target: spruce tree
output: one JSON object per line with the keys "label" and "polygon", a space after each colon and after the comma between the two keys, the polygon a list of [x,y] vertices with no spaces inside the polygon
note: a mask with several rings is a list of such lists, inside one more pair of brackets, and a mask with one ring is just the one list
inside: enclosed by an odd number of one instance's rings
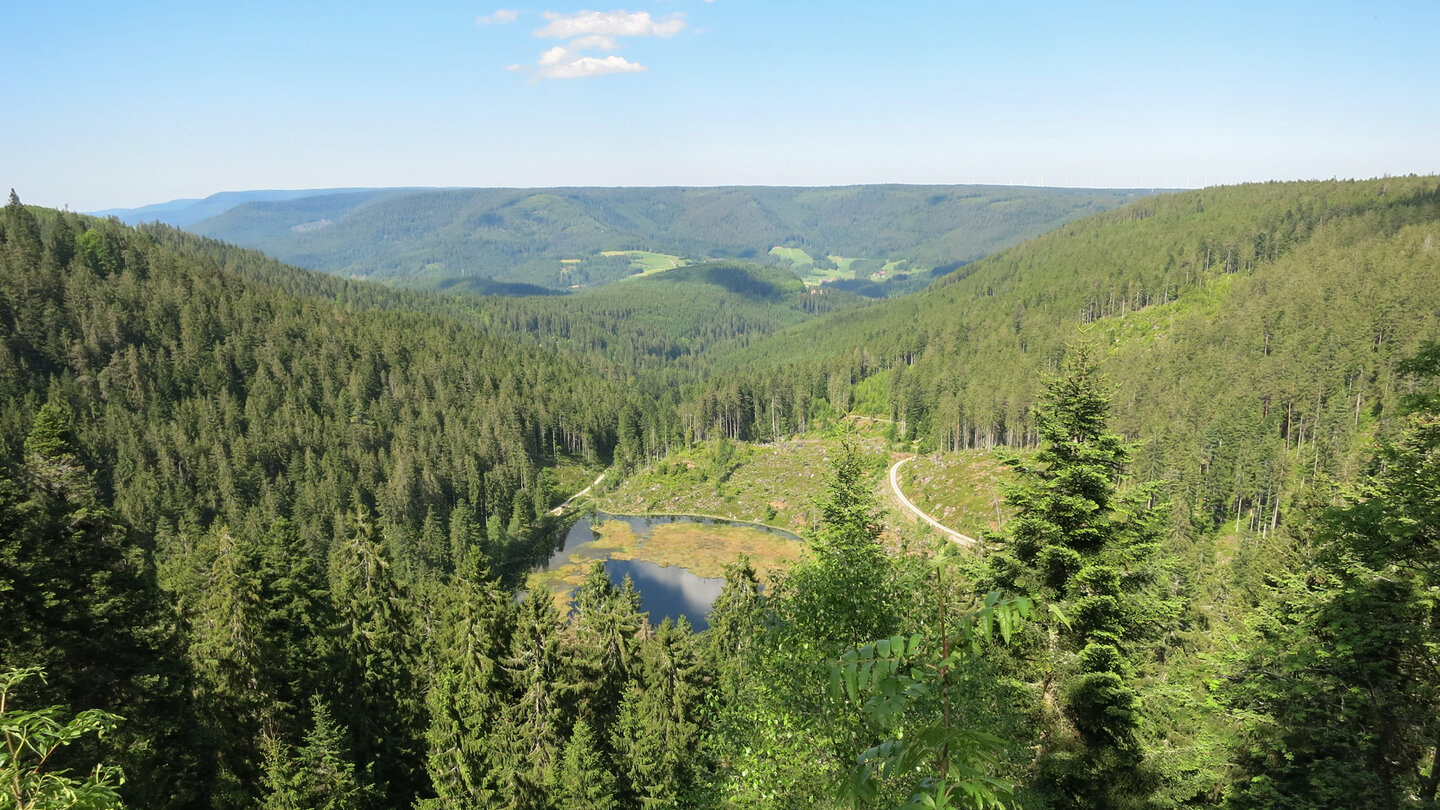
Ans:
{"label": "spruce tree", "polygon": [[584,686],[581,693],[581,711],[590,728],[603,739],[607,737],[618,713],[621,699],[636,663],[636,637],[645,622],[640,610],[640,598],[628,576],[621,588],[614,585],[600,560],[593,564],[580,588],[575,593],[574,629],[577,648],[577,661]]}
{"label": "spruce tree", "polygon": [[753,566],[747,556],[742,555],[737,561],[726,566],[724,587],[713,604],[708,619],[711,628],[703,636],[710,665],[717,671],[721,687],[729,694],[737,689],[756,639],[757,625],[761,618],[765,597]]}
{"label": "spruce tree", "polygon": [[1133,678],[1148,620],[1142,604],[1157,533],[1153,500],[1157,483],[1119,490],[1134,446],[1106,430],[1109,402],[1103,378],[1089,348],[1074,347],[1059,376],[1048,381],[1033,414],[1043,444],[1031,459],[1007,458],[1020,480],[1005,495],[1016,516],[1003,527],[1000,546],[988,555],[979,584],[984,590],[999,589],[1031,597],[1059,609],[1070,623],[1038,622],[1032,661],[1023,674],[1039,685],[1044,714],[1037,753],[1038,791],[1065,807],[1100,808],[1139,804],[1153,788],[1145,774],[1139,730],[1139,697]]}
{"label": "spruce tree", "polygon": [[299,749],[293,749],[274,737],[267,737],[263,746],[265,753],[264,778],[265,793],[260,804],[261,810],[363,810],[370,804],[365,787],[359,781],[346,742],[347,733],[333,719],[324,701],[317,697],[311,703],[312,725]]}
{"label": "spruce tree", "polygon": [[261,619],[258,638],[267,655],[267,680],[271,685],[278,725],[287,735],[298,736],[303,729],[284,725],[285,716],[303,717],[308,695],[323,694],[332,687],[338,674],[337,620],[321,560],[309,552],[295,525],[284,517],[272,521],[261,536],[253,564],[259,584],[259,611]]}
{"label": "spruce tree", "polygon": [[357,766],[370,771],[383,807],[407,806],[426,789],[421,738],[422,703],[417,683],[417,664],[413,641],[416,636],[415,614],[406,589],[393,577],[382,543],[376,535],[368,511],[361,508],[354,515],[355,530],[349,540],[337,546],[332,555],[332,595],[340,621],[340,643],[345,674],[341,682]]}
{"label": "spruce tree", "polygon": [[617,763],[633,795],[643,807],[672,807],[685,795],[699,769],[698,748],[701,738],[698,714],[704,694],[701,688],[701,664],[688,623],[683,616],[674,625],[667,618],[641,649],[640,677],[626,692],[617,721],[613,744],[617,754]]}
{"label": "spruce tree", "polygon": [[504,675],[499,662],[507,652],[514,619],[514,608],[508,595],[487,579],[486,570],[469,557],[438,591],[432,632],[427,649],[432,681],[426,699],[429,722],[426,738],[428,749],[426,765],[435,796],[423,805],[434,810],[492,805],[496,800],[502,766],[493,735],[505,709]]}
{"label": "spruce tree", "polygon": [[11,189],[0,223],[4,227],[0,232],[3,237],[0,244],[10,252],[11,260],[16,266],[24,268],[31,272],[37,271],[42,251],[41,231],[35,215],[23,205],[15,191]]}
{"label": "spruce tree", "polygon": [[888,601],[894,578],[893,567],[879,540],[883,529],[881,510],[871,488],[865,457],[854,444],[846,440],[831,463],[824,497],[816,500],[820,522],[811,539],[811,559],[796,568],[788,581],[789,597],[788,616],[800,638],[818,645],[827,652],[838,652],[890,634],[896,621]]}
{"label": "spruce tree", "polygon": [[168,578],[189,631],[189,657],[194,675],[194,692],[198,714],[215,742],[215,784],[211,801],[218,807],[246,807],[254,800],[262,757],[257,745],[264,731],[273,729],[278,707],[273,702],[275,691],[270,681],[272,659],[263,643],[259,580],[255,577],[253,549],[235,538],[223,525],[186,543],[183,556],[177,542],[169,549],[172,568],[177,569]]}
{"label": "spruce tree", "polygon": [[556,807],[578,810],[614,810],[620,806],[616,793],[616,777],[597,744],[598,740],[583,719],[577,720],[556,771],[552,799]]}
{"label": "spruce tree", "polygon": [[558,609],[548,591],[529,592],[518,610],[514,632],[502,663],[511,687],[511,701],[490,737],[494,748],[501,803],[514,808],[547,808],[547,790],[563,747],[566,729],[572,727],[575,702],[580,686],[575,676],[571,650],[564,645]]}

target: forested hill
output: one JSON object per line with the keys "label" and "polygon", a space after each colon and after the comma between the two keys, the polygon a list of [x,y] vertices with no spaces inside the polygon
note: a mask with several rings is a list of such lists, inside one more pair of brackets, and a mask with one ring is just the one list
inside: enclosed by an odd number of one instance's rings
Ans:
{"label": "forested hill", "polygon": [[628,260],[606,252],[641,250],[692,258],[768,259],[772,247],[803,249],[811,262],[833,268],[832,256],[869,262],[878,273],[889,260],[904,260],[918,270],[968,261],[1080,217],[1123,204],[1152,191],[962,186],[907,186],[879,185],[828,188],[773,187],[478,189],[431,190],[378,198],[374,192],[341,193],[297,199],[247,203],[189,227],[194,231],[248,247],[304,267],[413,285],[433,286],[452,278],[493,279],[564,289],[608,283],[631,273]]}
{"label": "forested hill", "polygon": [[[87,459],[107,459],[99,480],[123,515],[139,524],[265,526],[279,508],[319,538],[332,536],[331,516],[357,492],[398,525],[417,530],[428,509],[445,516],[454,503],[465,500],[482,516],[510,517],[523,492],[527,521],[550,494],[536,491],[540,467],[567,453],[593,461],[609,457],[622,390],[566,356],[490,336],[470,314],[431,295],[403,293],[280,265],[262,256],[159,227],[138,231],[67,213],[30,210],[10,205],[3,287],[7,337],[1,357],[0,457],[21,459],[21,441],[40,404],[51,403],[73,418],[76,441]],[[296,491],[299,479],[331,481],[329,493]],[[313,505],[313,524],[288,514],[296,499]]]}
{"label": "forested hill", "polygon": [[182,228],[218,216],[239,205],[254,202],[271,202],[346,194],[358,205],[364,202],[419,190],[412,188],[347,188],[343,189],[263,190],[220,192],[201,199],[181,199],[129,209],[113,209],[90,212],[93,216],[105,218],[114,217],[123,223],[133,225],[156,222]]}
{"label": "forested hill", "polygon": [[1225,519],[1269,527],[1282,511],[1281,490],[1319,473],[1348,478],[1363,455],[1364,440],[1392,412],[1398,395],[1393,363],[1440,333],[1440,180],[1431,176],[1352,182],[1277,183],[1217,188],[1153,197],[1076,222],[957,271],[922,293],[816,319],[787,329],[727,358],[733,373],[697,406],[699,424],[728,425],[734,436],[766,437],[775,429],[770,413],[794,414],[780,428],[801,422],[808,398],[818,389],[833,408],[894,417],[929,447],[950,449],[1034,444],[1037,427],[1029,415],[1036,376],[1054,370],[1068,343],[1095,343],[1111,358],[1105,368],[1118,389],[1115,418],[1126,434],[1148,440],[1140,460],[1146,476],[1174,480],[1182,516],[1212,527]]}
{"label": "forested hill", "polygon": [[[397,293],[277,265],[271,260],[166,229],[138,232],[106,221],[19,206],[13,197],[0,222],[0,526],[0,586],[9,626],[0,642],[7,663],[34,662],[50,672],[40,696],[76,708],[105,708],[134,718],[117,737],[134,807],[182,805],[232,779],[254,785],[261,722],[284,725],[340,672],[296,647],[316,643],[320,630],[290,626],[290,641],[268,636],[264,653],[302,658],[236,661],[227,629],[203,624],[254,606],[216,566],[257,576],[258,554],[286,570],[292,597],[310,601],[331,575],[368,561],[331,552],[343,542],[383,542],[385,557],[406,578],[437,576],[462,564],[502,570],[556,498],[556,481],[545,470],[561,458],[608,459],[627,392],[560,355],[499,340],[458,319],[399,306]],[[155,592],[151,561],[197,631],[181,638]],[[236,703],[189,703],[188,690],[220,690],[237,677]],[[185,644],[195,644],[207,675],[187,671]],[[246,665],[259,682],[231,668]],[[331,621],[318,613],[295,621]]]}
{"label": "forested hill", "polygon": [[640,379],[655,396],[674,395],[708,375],[726,356],[766,335],[829,312],[851,309],[870,304],[870,300],[830,287],[809,290],[797,277],[780,269],[745,262],[717,261],[683,267],[645,278],[633,278],[614,284],[565,296],[457,298],[454,307],[472,307],[476,320],[496,335],[523,336],[562,351],[586,356],[610,374]]}

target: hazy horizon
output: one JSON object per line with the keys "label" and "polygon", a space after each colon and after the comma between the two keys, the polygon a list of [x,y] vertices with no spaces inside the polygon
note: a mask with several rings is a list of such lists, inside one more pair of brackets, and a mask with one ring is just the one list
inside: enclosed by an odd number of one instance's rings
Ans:
{"label": "hazy horizon", "polygon": [[1429,37],[1440,25],[1440,4],[1412,2],[1263,7],[1239,3],[1164,5],[1038,3],[1020,7],[921,2],[861,12],[838,12],[832,4],[683,0],[599,11],[562,3],[524,9],[441,1],[408,7],[263,3],[232,7],[129,7],[62,1],[14,8],[8,17],[12,59],[26,67],[24,81],[8,86],[1,181],[28,202],[80,210],[129,208],[235,190],[359,187],[465,187],[832,186],[876,183],[1009,185],[1084,188],[1184,188],[1271,180],[1359,178],[1440,172],[1432,133],[1440,129],[1440,111],[1423,102],[1440,80]]}

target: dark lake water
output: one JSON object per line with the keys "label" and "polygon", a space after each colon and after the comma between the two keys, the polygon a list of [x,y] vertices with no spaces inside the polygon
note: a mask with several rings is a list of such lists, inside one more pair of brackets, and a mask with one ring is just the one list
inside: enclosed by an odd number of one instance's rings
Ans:
{"label": "dark lake water", "polygon": [[644,560],[607,560],[607,549],[590,545],[599,538],[593,527],[599,523],[617,520],[627,522],[638,537],[648,537],[654,526],[672,523],[696,523],[708,525],[736,525],[799,540],[798,536],[783,531],[748,523],[699,516],[677,515],[627,516],[597,513],[580,517],[568,530],[543,570],[554,570],[572,564],[572,557],[577,556],[582,560],[605,560],[606,571],[618,586],[628,574],[641,596],[642,610],[649,613],[651,624],[659,625],[666,617],[676,621],[682,614],[696,631],[708,628],[708,614],[724,583],[723,578],[700,577],[683,568],[672,566],[663,567]]}

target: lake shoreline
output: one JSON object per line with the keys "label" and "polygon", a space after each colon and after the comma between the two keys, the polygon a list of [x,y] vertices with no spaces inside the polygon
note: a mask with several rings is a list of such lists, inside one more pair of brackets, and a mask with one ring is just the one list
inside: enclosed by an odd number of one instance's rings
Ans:
{"label": "lake shoreline", "polygon": [[[681,593],[691,594],[683,612],[694,623],[702,621],[718,591],[715,582],[723,583],[726,569],[744,554],[760,578],[769,579],[789,569],[808,554],[805,541],[790,531],[752,521],[741,521],[718,516],[687,514],[640,515],[612,513],[596,510],[580,514],[564,531],[546,565],[531,572],[526,581],[530,591],[548,590],[563,609],[594,563],[601,562],[612,573],[635,563],[654,567],[655,571],[670,570],[651,579],[665,583],[648,586],[650,590],[666,589],[671,595],[662,597],[642,590],[643,601],[675,602]],[[702,592],[709,594],[699,601],[692,595]]]}

